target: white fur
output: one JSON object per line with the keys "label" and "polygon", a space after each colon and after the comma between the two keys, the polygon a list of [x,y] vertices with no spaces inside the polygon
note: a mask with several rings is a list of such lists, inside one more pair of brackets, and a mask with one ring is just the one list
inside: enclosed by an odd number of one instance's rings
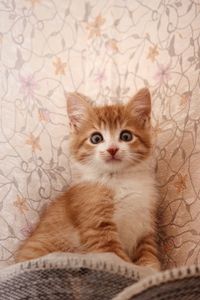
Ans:
{"label": "white fur", "polygon": [[86,168],[78,164],[78,170],[81,175],[78,181],[98,182],[111,188],[115,193],[115,207],[114,220],[117,225],[119,236],[125,250],[130,257],[132,257],[135,248],[139,239],[152,232],[152,219],[151,212],[157,199],[157,192],[155,186],[155,181],[150,166],[150,159],[140,163],[136,166],[131,167],[118,172],[101,172],[101,169]]}
{"label": "white fur", "polygon": [[134,254],[133,252],[139,239],[140,239],[152,231],[152,217],[151,212],[157,197],[153,179],[148,172],[147,172],[141,170],[137,172],[131,172],[127,174],[123,174],[120,178],[116,178],[113,184],[113,188],[116,193],[116,211],[114,215],[114,219],[117,225],[120,238],[125,249],[131,258]]}

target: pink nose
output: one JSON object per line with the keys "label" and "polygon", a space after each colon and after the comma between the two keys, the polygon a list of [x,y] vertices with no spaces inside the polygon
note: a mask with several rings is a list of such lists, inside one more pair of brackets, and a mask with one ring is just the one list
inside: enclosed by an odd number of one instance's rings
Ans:
{"label": "pink nose", "polygon": [[114,157],[116,153],[119,149],[119,148],[112,147],[112,148],[107,149],[107,153],[108,151],[111,155],[112,156]]}

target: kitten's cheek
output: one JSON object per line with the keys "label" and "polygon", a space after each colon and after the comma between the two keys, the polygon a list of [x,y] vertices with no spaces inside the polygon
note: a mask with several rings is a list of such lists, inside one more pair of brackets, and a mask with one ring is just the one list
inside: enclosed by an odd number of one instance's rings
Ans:
{"label": "kitten's cheek", "polygon": [[102,160],[102,155],[98,152],[96,151],[94,155],[94,159],[98,164],[100,162],[101,164]]}
{"label": "kitten's cheek", "polygon": [[102,161],[103,160],[105,155],[105,151],[101,150],[100,150],[96,151],[95,155],[96,153],[96,158],[100,161]]}

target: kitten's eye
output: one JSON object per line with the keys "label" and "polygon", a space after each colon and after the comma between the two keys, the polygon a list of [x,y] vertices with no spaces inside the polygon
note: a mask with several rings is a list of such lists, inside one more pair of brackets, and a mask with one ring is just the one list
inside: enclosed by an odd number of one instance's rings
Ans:
{"label": "kitten's eye", "polygon": [[133,135],[130,131],[126,130],[125,130],[121,132],[120,135],[120,140],[127,142],[131,141],[133,139]]}
{"label": "kitten's eye", "polygon": [[103,135],[102,137],[101,133],[96,132],[92,134],[90,138],[91,143],[96,144],[97,144],[103,141]]}

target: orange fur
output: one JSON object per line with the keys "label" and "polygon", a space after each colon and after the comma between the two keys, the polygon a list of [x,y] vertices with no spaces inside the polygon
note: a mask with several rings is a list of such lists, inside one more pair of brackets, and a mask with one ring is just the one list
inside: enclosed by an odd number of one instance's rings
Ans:
{"label": "orange fur", "polygon": [[[22,261],[39,257],[49,253],[58,251],[67,252],[77,252],[81,253],[92,252],[113,252],[128,262],[130,259],[123,249],[118,236],[116,226],[112,221],[112,217],[114,209],[113,200],[113,193],[108,189],[98,184],[84,184],[84,183],[72,187],[60,198],[49,206],[41,218],[40,222],[31,236],[21,246],[16,254],[16,261]],[[77,235],[77,239],[69,238],[73,235]]]}
{"label": "orange fur", "polygon": [[[46,210],[41,217],[39,224],[27,240],[23,242],[16,254],[16,261],[22,261],[39,257],[55,251],[84,253],[89,252],[113,252],[126,261],[134,261],[138,264],[153,266],[156,270],[160,268],[158,257],[157,245],[155,239],[156,198],[151,174],[147,175],[146,166],[142,164],[149,158],[151,151],[151,125],[150,120],[151,104],[150,95],[148,89],[142,89],[126,104],[97,107],[92,106],[86,99],[79,94],[70,94],[67,101],[69,118],[71,123],[72,131],[70,143],[70,151],[74,161],[78,166],[80,174],[75,185],[68,189],[66,193],[56,199]],[[102,133],[103,140],[97,144],[92,144],[90,136],[96,132]],[[123,141],[120,137],[123,130],[131,132],[133,138],[129,141]],[[132,225],[128,218],[131,210],[137,219],[137,211],[144,219],[133,220],[137,226]],[[115,147],[118,151],[113,158],[108,150],[110,146]],[[130,231],[134,241],[131,252],[126,242],[131,243]],[[144,199],[140,196],[145,188],[149,189],[144,195]],[[123,217],[126,224],[127,234],[123,227]],[[132,185],[130,176],[136,176]],[[144,189],[141,185],[142,179],[144,183]],[[144,215],[141,215],[141,210],[144,209]],[[140,176],[141,180],[136,177]]]}
{"label": "orange fur", "polygon": [[156,242],[155,234],[150,234],[141,239],[136,250],[134,258],[134,263],[145,266],[150,266],[158,270],[160,269],[160,265],[159,256],[158,250]]}

